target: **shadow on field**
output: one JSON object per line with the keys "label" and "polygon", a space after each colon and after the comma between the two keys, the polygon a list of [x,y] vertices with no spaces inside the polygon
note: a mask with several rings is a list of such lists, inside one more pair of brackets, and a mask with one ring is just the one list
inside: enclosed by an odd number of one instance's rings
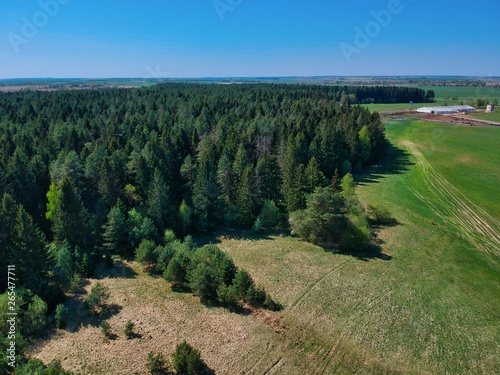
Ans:
{"label": "shadow on field", "polygon": [[271,236],[273,234],[278,234],[278,232],[274,233],[256,233],[249,230],[229,228],[224,228],[212,233],[205,233],[196,235],[194,238],[195,243],[200,247],[205,245],[212,244],[217,244],[222,242],[222,240],[244,240],[251,241],[274,240]]}
{"label": "shadow on field", "polygon": [[[204,375],[214,375],[216,374],[214,370],[209,367],[204,363],[203,362],[203,367],[201,370],[201,372],[197,372],[197,374]],[[164,370],[159,370],[155,372],[151,372],[152,374],[161,375],[175,375],[178,373],[174,371],[169,369],[162,369]]]}
{"label": "shadow on field", "polygon": [[65,329],[71,332],[77,332],[82,328],[87,326],[100,327],[101,323],[107,320],[113,316],[119,314],[122,309],[122,306],[115,304],[108,305],[98,314],[95,313],[89,310],[84,301],[77,299],[70,299],[64,304],[68,309],[68,314],[67,325]]}
{"label": "shadow on field", "polygon": [[414,165],[416,163],[410,162],[409,158],[410,154],[406,151],[397,147],[390,143],[388,145],[387,155],[381,160],[379,165],[371,167],[366,171],[356,175],[356,180],[358,185],[364,185],[378,182],[386,175],[401,174],[408,170],[410,166]]}
{"label": "shadow on field", "polygon": [[373,260],[377,259],[381,260],[388,261],[393,259],[393,257],[389,255],[383,253],[381,245],[383,241],[376,239],[366,250],[360,251],[340,249],[324,248],[324,250],[329,252],[335,254],[349,255],[358,260],[365,261]]}
{"label": "shadow on field", "polygon": [[137,277],[137,273],[122,260],[114,258],[113,267],[109,268],[102,263],[98,264],[95,271],[95,278],[99,280],[106,278],[126,278],[128,279]]}

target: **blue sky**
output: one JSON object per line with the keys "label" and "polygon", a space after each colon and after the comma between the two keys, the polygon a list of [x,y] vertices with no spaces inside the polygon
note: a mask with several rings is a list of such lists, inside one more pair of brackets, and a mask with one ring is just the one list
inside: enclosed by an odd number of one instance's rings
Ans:
{"label": "blue sky", "polygon": [[0,78],[51,77],[77,77],[92,78],[115,77],[175,77],[365,75],[467,75],[500,76],[500,0],[481,0],[474,2],[427,0],[361,0],[352,1],[316,0],[146,0],[139,1],[113,0],[4,0],[0,6]]}

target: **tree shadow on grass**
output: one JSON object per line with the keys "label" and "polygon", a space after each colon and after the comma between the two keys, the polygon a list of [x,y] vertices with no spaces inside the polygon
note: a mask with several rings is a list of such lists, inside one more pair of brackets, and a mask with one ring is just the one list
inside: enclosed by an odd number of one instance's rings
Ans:
{"label": "tree shadow on grass", "polygon": [[68,309],[68,316],[66,330],[73,332],[78,332],[83,327],[90,326],[99,328],[102,322],[121,312],[122,306],[115,304],[108,305],[99,313],[95,313],[91,311],[83,300],[77,299],[67,301],[66,306]]}
{"label": "tree shadow on grass", "polygon": [[256,233],[250,230],[235,228],[225,227],[221,229],[214,232],[208,233],[199,233],[194,236],[194,240],[197,246],[202,246],[210,244],[218,244],[222,242],[222,240],[244,240],[251,241],[274,240],[270,235],[277,234],[281,234],[281,232]]}
{"label": "tree shadow on grass", "polygon": [[78,286],[78,288],[72,292],[72,294],[77,295],[83,295],[87,293],[87,292],[85,288],[86,286],[90,285],[90,281],[87,279],[80,279]]}
{"label": "tree shadow on grass", "polygon": [[137,275],[137,273],[121,259],[115,259],[114,262],[113,267],[109,268],[104,265],[104,263],[100,263],[96,268],[95,273],[95,278],[99,280],[106,278],[135,278]]}
{"label": "tree shadow on grass", "polygon": [[[201,375],[215,375],[216,373],[214,370],[209,367],[208,366],[206,363],[203,363],[203,367],[199,373]],[[179,375],[174,370],[170,369],[165,369],[161,370],[154,372],[154,374],[159,375]]]}
{"label": "tree shadow on grass", "polygon": [[131,333],[127,339],[130,340],[137,339],[141,339],[143,336],[143,334],[135,332],[134,332],[132,333]]}
{"label": "tree shadow on grass", "polygon": [[[368,247],[362,250],[356,249],[352,249],[344,248],[341,246],[332,246],[320,245],[324,250],[333,254],[338,254],[347,255],[359,260],[363,261],[376,260],[376,259],[381,260],[388,261],[393,259],[393,257],[387,254],[383,253],[382,245],[384,244],[384,241],[378,237],[378,231],[380,228],[380,226],[375,227],[377,228],[372,227],[372,239]],[[400,224],[396,222],[388,226],[400,225]]]}
{"label": "tree shadow on grass", "polygon": [[356,180],[357,184],[362,186],[365,185],[378,182],[387,175],[401,174],[408,170],[410,166],[415,164],[409,160],[410,154],[405,150],[397,147],[390,143],[389,142],[387,153],[380,162],[380,164],[373,166],[362,172],[356,175]]}
{"label": "tree shadow on grass", "polygon": [[362,251],[356,252],[344,252],[344,254],[350,255],[355,258],[362,261],[367,261],[377,259],[381,260],[388,261],[393,259],[393,257],[387,254],[383,253],[382,248],[379,244],[371,244],[368,248]]}
{"label": "tree shadow on grass", "polygon": [[393,257],[382,252],[382,247],[379,245],[383,242],[381,241],[377,243],[373,243],[364,250],[354,250],[337,248],[333,248],[323,247],[324,250],[333,254],[337,254],[346,255],[350,256],[358,260],[365,261],[373,260],[377,259],[386,261],[394,259]]}

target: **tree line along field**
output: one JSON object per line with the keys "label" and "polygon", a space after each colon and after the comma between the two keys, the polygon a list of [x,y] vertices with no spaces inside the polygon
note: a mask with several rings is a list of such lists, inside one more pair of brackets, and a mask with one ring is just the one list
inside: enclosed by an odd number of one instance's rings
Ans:
{"label": "tree line along field", "polygon": [[[498,129],[459,127],[411,120],[386,124],[387,136],[393,146],[384,162],[360,175],[357,191],[363,203],[378,203],[390,208],[397,224],[376,230],[383,252],[356,256],[328,251],[292,237],[273,234],[257,235],[241,230],[226,230],[197,238],[203,243],[216,243],[284,305],[284,309],[278,313],[266,312],[247,316],[229,313],[224,309],[202,306],[190,295],[175,293],[166,288],[162,279],[152,279],[135,263],[126,264],[136,273],[98,270],[97,274],[111,289],[113,302],[122,304],[122,310],[110,319],[112,326],[120,327],[128,318],[138,322],[138,330],[145,336],[138,342],[128,343],[123,339],[112,341],[103,352],[92,349],[101,342],[98,328],[89,325],[76,332],[67,332],[38,346],[34,354],[48,362],[59,355],[66,359],[63,363],[70,368],[79,368],[83,362],[88,373],[100,374],[141,369],[141,360],[155,344],[146,338],[150,335],[168,352],[172,352],[176,341],[185,337],[201,349],[205,362],[218,373],[353,374],[492,374],[499,365],[498,355],[499,323],[496,312],[500,308],[498,256],[484,251],[459,232],[467,229],[450,221],[447,208],[452,202],[444,199],[425,177],[430,167],[442,183],[447,182],[463,194],[460,199],[483,219],[498,218],[499,205],[491,191],[498,179],[498,158],[492,146],[499,141]],[[474,162],[474,172],[462,167]],[[129,361],[123,361],[123,352],[128,353]]]}

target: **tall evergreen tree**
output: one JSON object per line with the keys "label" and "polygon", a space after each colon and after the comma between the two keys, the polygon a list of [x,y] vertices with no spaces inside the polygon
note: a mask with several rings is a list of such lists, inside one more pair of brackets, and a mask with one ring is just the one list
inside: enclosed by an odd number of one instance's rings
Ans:
{"label": "tall evergreen tree", "polygon": [[317,187],[323,187],[325,182],[325,175],[321,172],[319,163],[313,155],[305,169],[305,186],[304,190],[306,194],[312,194]]}
{"label": "tall evergreen tree", "polygon": [[[15,246],[15,240],[16,236],[15,227],[16,219],[18,211],[18,206],[12,197],[8,193],[3,194],[0,210],[0,267],[5,270],[8,265],[15,264],[15,257],[16,253]],[[0,295],[4,291],[7,285],[7,278],[0,278]]]}
{"label": "tall evergreen tree", "polygon": [[281,194],[280,190],[281,186],[281,171],[276,156],[265,153],[259,158],[255,170],[256,199],[257,205],[262,205],[265,200],[271,200],[277,202],[281,202]]}
{"label": "tall evergreen tree", "polygon": [[176,208],[168,187],[164,179],[162,174],[158,168],[155,168],[154,174],[148,190],[146,203],[148,216],[150,216],[162,233],[167,227],[172,227],[174,223]]}
{"label": "tall evergreen tree", "polygon": [[16,261],[17,274],[19,275],[20,284],[37,294],[41,294],[44,290],[45,282],[44,278],[48,265],[48,259],[44,237],[40,230],[34,223],[32,218],[20,204],[15,223],[15,252],[14,256]]}
{"label": "tall evergreen tree", "polygon": [[120,200],[110,211],[107,217],[108,219],[106,224],[104,227],[105,231],[103,235],[104,243],[103,243],[106,250],[111,253],[123,254],[127,254],[129,250],[128,235],[128,227],[126,218],[124,212],[125,208],[122,202]]}
{"label": "tall evergreen tree", "polygon": [[215,228],[221,221],[222,213],[219,201],[219,189],[217,181],[217,154],[216,147],[209,137],[204,137],[200,143],[198,159],[197,177],[194,185],[193,198],[194,212],[196,220],[195,224],[199,230],[205,230]]}
{"label": "tall evergreen tree", "polygon": [[77,245],[86,250],[92,245],[92,234],[90,224],[90,217],[88,212],[82,202],[81,198],[76,189],[68,178],[64,177],[61,183],[57,208],[52,215],[52,228],[55,239],[60,242],[66,239],[73,247]]}
{"label": "tall evergreen tree", "polygon": [[248,226],[254,222],[256,217],[255,192],[255,186],[254,175],[251,167],[247,166],[243,171],[238,186],[235,205],[236,217],[238,224]]}

